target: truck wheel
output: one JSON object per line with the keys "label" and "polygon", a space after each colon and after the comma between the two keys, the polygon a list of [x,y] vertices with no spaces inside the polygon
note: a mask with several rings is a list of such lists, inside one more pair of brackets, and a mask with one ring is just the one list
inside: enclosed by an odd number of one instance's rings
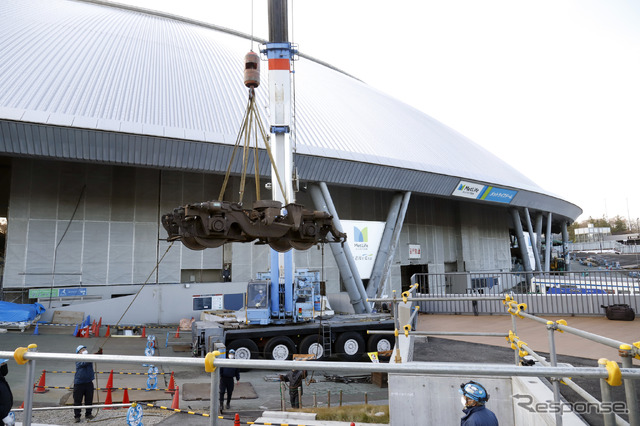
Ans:
{"label": "truck wheel", "polygon": [[368,340],[367,349],[368,347],[368,352],[379,352],[392,350],[394,345],[391,339],[386,335],[371,335]]}
{"label": "truck wheel", "polygon": [[347,332],[340,334],[336,341],[335,347],[339,357],[345,361],[357,361],[361,359],[363,354],[364,354],[365,344],[363,337],[358,333],[354,332]]}
{"label": "truck wheel", "polygon": [[313,354],[316,356],[316,360],[320,360],[325,359],[325,355],[324,350],[322,343],[322,339],[319,335],[316,334],[307,336],[301,341],[300,348],[300,354]]}
{"label": "truck wheel", "polygon": [[281,336],[277,337],[274,337],[269,340],[265,346],[264,353],[265,359],[282,360],[290,360],[295,350],[295,344],[289,337],[285,336]]}
{"label": "truck wheel", "polygon": [[240,339],[231,342],[228,346],[227,350],[234,349],[235,351],[235,359],[254,359],[258,357],[258,348],[256,344],[252,340],[248,339]]}

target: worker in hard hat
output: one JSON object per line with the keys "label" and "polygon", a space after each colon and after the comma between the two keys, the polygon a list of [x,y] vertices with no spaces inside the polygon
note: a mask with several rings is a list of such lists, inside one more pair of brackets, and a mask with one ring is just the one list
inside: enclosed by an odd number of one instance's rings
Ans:
{"label": "worker in hard hat", "polygon": [[[92,410],[90,407],[93,403],[94,389],[93,381],[95,377],[93,363],[89,362],[76,362],[76,370],[74,378],[73,400],[75,406],[81,406],[84,398],[84,405],[87,406],[85,413],[85,418],[88,420],[93,419]],[[84,355],[88,353],[87,347],[83,345],[79,345],[76,349],[76,354]],[[81,422],[81,409],[77,407],[74,411],[74,418],[76,423]],[[98,353],[102,353],[101,348]]]}
{"label": "worker in hard hat", "polygon": [[470,381],[460,385],[459,393],[461,394],[461,401],[465,415],[461,419],[461,426],[498,426],[498,421],[494,413],[484,406],[489,399],[489,395],[484,387],[480,384],[474,381]]}
{"label": "worker in hard hat", "polygon": [[11,426],[15,425],[15,416],[11,411],[13,404],[13,396],[9,385],[5,377],[8,373],[8,359],[0,359],[0,418],[4,425]]}
{"label": "worker in hard hat", "polygon": [[[238,383],[240,379],[240,372],[238,368],[226,367],[220,367],[219,404],[219,412],[222,413],[222,408],[223,406],[225,391],[227,395],[226,409],[230,409],[230,404],[234,388],[234,377]],[[235,358],[235,350],[231,349],[227,352],[227,356],[230,360]]]}

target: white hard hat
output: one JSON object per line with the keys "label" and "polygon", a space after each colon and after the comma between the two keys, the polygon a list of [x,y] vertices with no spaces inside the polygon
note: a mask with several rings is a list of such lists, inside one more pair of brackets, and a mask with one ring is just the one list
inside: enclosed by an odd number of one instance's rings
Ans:
{"label": "white hard hat", "polygon": [[79,345],[76,349],[76,353],[79,353],[82,349],[86,349],[86,346],[83,345]]}

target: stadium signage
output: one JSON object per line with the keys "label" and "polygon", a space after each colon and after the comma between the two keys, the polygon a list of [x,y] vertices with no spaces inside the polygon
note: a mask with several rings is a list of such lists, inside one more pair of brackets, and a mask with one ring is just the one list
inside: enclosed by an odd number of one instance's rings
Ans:
{"label": "stadium signage", "polygon": [[501,203],[510,203],[517,193],[517,191],[469,182],[463,181],[461,180],[452,194],[454,196]]}

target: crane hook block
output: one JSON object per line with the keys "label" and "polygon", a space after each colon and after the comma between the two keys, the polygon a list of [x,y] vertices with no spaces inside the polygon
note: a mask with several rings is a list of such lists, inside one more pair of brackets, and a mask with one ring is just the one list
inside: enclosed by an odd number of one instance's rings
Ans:
{"label": "crane hook block", "polygon": [[245,55],[244,82],[245,86],[252,88],[257,88],[260,83],[260,60],[259,55],[252,51],[251,51]]}

